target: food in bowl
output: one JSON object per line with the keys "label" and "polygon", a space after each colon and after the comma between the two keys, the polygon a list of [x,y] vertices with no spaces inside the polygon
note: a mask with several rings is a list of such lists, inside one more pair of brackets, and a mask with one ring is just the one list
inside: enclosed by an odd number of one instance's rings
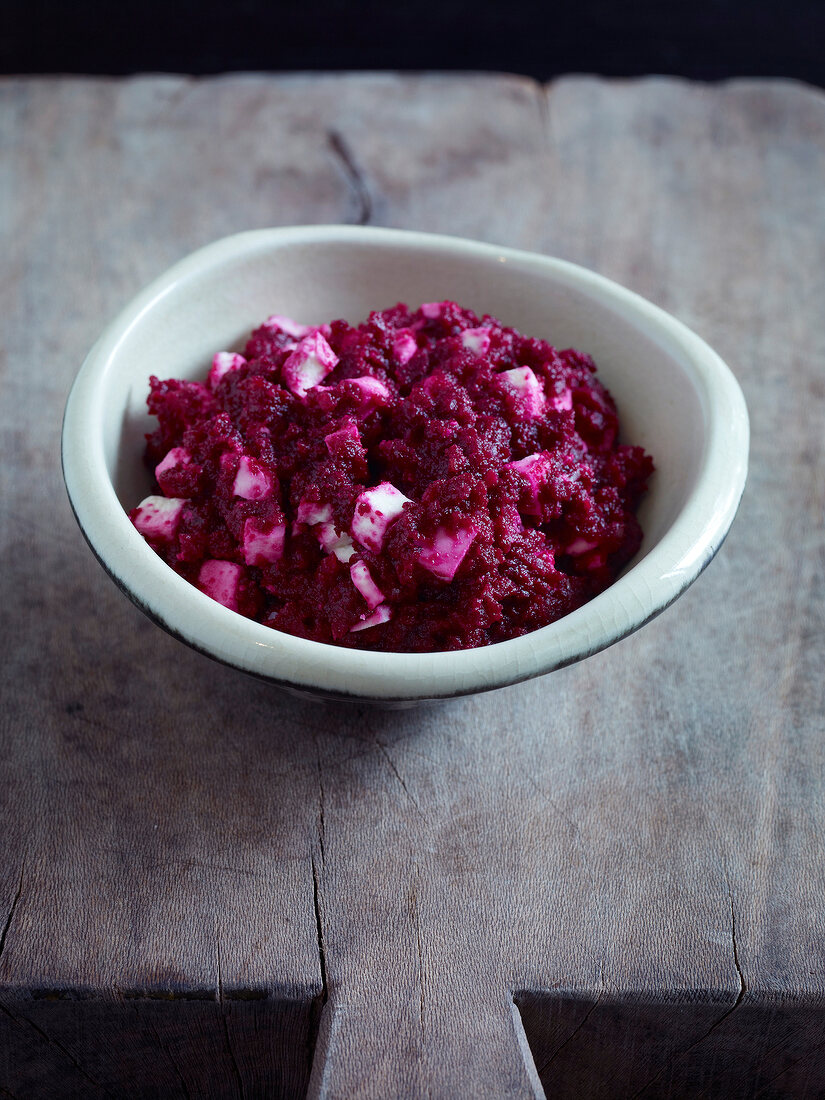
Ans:
{"label": "food in bowl", "polygon": [[146,446],[158,489],[131,511],[130,519],[149,544],[175,571],[229,609],[286,633],[334,645],[390,652],[430,652],[474,648],[517,637],[556,621],[607,588],[636,553],[643,537],[635,514],[654,466],[642,448],[620,443],[616,406],[586,353],[556,348],[447,300],[374,312],[358,327],[341,320],[312,327],[275,314],[251,334],[242,353],[218,351],[205,382],[150,379],[149,410],[159,421]]}

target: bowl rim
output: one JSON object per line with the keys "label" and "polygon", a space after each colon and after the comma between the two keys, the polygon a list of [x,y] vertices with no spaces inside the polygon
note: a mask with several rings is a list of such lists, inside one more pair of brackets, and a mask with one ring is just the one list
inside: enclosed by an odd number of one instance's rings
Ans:
{"label": "bowl rim", "polygon": [[[699,336],[658,306],[605,277],[567,260],[460,238],[405,230],[339,225],[318,225],[249,230],[222,238],[187,255],[139,292],[104,330],[87,355],[70,389],[64,415],[61,452],[64,478],[71,506],[84,537],[103,567],[132,601],[165,630],[207,656],[273,683],[302,693],[345,699],[397,702],[442,698],[496,689],[563,667],[605,649],[657,616],[691,585],[719,549],[735,517],[747,476],[749,425],[744,396],[731,370]],[[347,243],[519,265],[621,312],[632,325],[678,349],[688,362],[707,417],[707,441],[694,486],[667,531],[604,592],[558,621],[524,636],[484,647],[435,654],[375,653],[296,638],[242,617],[210,599],[168,567],[134,529],[118,499],[103,456],[103,380],[124,341],[158,301],[213,268],[295,244]]]}

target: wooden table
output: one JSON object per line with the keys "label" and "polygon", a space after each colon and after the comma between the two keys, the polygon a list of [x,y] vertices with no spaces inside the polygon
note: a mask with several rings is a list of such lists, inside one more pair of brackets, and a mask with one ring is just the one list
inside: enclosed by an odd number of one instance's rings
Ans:
{"label": "wooden table", "polygon": [[[562,79],[545,88],[515,76],[376,76],[4,80],[0,86],[2,494],[2,842],[0,857],[0,1096],[13,1097],[501,1097],[822,1096],[825,1092],[825,535],[825,95],[806,86],[758,81],[707,87],[669,80]],[[646,295],[697,329],[729,362],[747,394],[753,431],[751,475],[739,516],[720,556],[687,595],[643,631],[579,665],[497,693],[403,713],[296,701],[192,652],[151,625],[106,579],[75,527],[59,476],[60,416],[70,382],[104,323],[146,282],[198,245],[237,230],[265,225],[354,221],[454,233],[555,254],[594,268]]]}

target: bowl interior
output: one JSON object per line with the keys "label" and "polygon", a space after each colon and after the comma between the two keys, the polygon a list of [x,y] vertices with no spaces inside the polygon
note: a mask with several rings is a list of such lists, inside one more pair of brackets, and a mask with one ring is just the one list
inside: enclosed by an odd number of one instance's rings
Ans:
{"label": "bowl interior", "polygon": [[646,536],[637,563],[668,531],[688,498],[700,472],[707,442],[708,424],[706,402],[689,354],[679,337],[627,314],[625,305],[547,260],[486,251],[484,255],[456,254],[443,248],[341,240],[308,240],[254,249],[217,265],[185,273],[132,322],[109,357],[99,390],[104,461],[119,501],[128,510],[148,493],[151,479],[141,461],[144,434],[154,426],[145,409],[149,375],[204,380],[214,351],[240,349],[250,331],[273,311],[309,324],[339,318],[358,323],[371,311],[403,301],[417,307],[421,302],[451,298],[481,314],[488,312],[524,333],[547,339],[560,348],[573,346],[592,355],[618,404],[625,441],[642,445],[654,457],[657,471],[639,516]]}

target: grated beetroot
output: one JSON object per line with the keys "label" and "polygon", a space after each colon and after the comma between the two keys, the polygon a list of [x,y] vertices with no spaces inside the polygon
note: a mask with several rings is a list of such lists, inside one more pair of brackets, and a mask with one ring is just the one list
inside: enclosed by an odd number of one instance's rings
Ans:
{"label": "grated beetroot", "polygon": [[243,353],[217,352],[205,384],[151,377],[148,404],[159,425],[146,442],[158,489],[129,515],[152,548],[178,573],[226,606],[273,628],[320,642],[385,651],[423,652],[476,647],[512,638],[553,622],[605,589],[638,550],[642,535],[635,513],[654,466],[641,447],[619,445],[616,404],[597,378],[591,358],[575,350],[560,350],[448,301],[375,312],[358,328],[340,320],[313,328],[274,314],[250,336]]}

